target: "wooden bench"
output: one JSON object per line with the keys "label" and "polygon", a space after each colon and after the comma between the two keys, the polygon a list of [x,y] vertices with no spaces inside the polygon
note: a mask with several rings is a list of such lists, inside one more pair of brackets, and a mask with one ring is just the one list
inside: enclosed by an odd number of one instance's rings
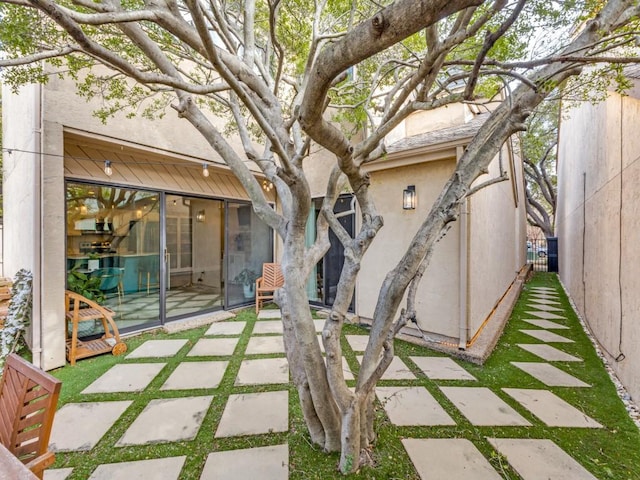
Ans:
{"label": "wooden bench", "polygon": [[[121,341],[118,329],[113,319],[113,312],[91,300],[77,293],[66,290],[65,295],[65,303],[66,319],[71,325],[71,334],[69,338],[69,331],[67,327],[67,337],[66,348],[67,358],[71,364],[75,366],[76,360],[110,352],[114,355],[119,355],[125,353],[127,349],[126,344]],[[100,321],[105,333],[101,338],[84,341],[78,339],[78,332],[79,324],[86,321]]]}
{"label": "wooden bench", "polygon": [[2,329],[4,325],[8,312],[10,302],[11,298],[12,280],[8,278],[0,278],[0,329]]}
{"label": "wooden bench", "polygon": [[[0,381],[0,443],[14,456],[29,468],[38,478],[42,479],[44,470],[55,462],[55,455],[47,449],[61,386],[61,381],[34,366],[17,355],[13,353],[7,356],[2,377]],[[5,478],[2,474],[4,470],[0,464],[0,478]]]}
{"label": "wooden bench", "polygon": [[265,263],[263,266],[262,276],[256,280],[256,314],[258,314],[260,308],[265,300],[272,300],[274,297],[275,291],[284,285],[284,279],[280,264],[274,263]]}

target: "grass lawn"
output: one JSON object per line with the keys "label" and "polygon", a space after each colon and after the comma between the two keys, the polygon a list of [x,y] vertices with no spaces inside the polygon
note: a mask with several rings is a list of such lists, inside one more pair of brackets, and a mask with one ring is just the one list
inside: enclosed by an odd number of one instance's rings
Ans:
{"label": "grass lawn", "polygon": [[[640,432],[629,417],[607,373],[563,294],[560,300],[567,313],[569,330],[561,332],[576,341],[572,344],[562,344],[561,349],[585,361],[558,363],[560,368],[590,384],[591,388],[548,387],[511,365],[512,361],[541,361],[538,357],[518,347],[517,343],[538,343],[518,330],[532,327],[521,319],[529,317],[524,306],[531,286],[548,286],[561,290],[555,275],[538,273],[527,285],[496,349],[484,366],[458,362],[479,380],[472,385],[488,387],[532,423],[533,427],[480,427],[472,425],[448,400],[437,387],[459,385],[470,386],[468,381],[434,381],[427,379],[408,356],[441,356],[436,353],[396,339],[396,353],[417,376],[419,380],[383,381],[379,385],[400,385],[425,386],[457,423],[453,427],[398,427],[391,424],[380,405],[377,412],[377,430],[379,437],[373,453],[378,465],[374,468],[367,467],[347,478],[382,479],[419,479],[401,443],[401,438],[465,438],[473,442],[505,479],[520,478],[487,442],[486,437],[533,438],[550,438],[599,479],[623,480],[640,478]],[[182,479],[198,479],[209,452],[288,443],[290,452],[289,467],[291,479],[317,479],[344,478],[337,473],[338,454],[327,455],[311,444],[302,417],[295,388],[289,384],[289,432],[230,438],[213,438],[228,396],[232,394],[283,389],[278,385],[237,387],[234,382],[242,356],[220,357],[231,362],[220,385],[217,389],[172,391],[159,391],[160,387],[207,328],[203,327],[175,334],[149,333],[126,339],[130,352],[148,339],[185,338],[189,343],[173,357],[160,359],[126,360],[130,362],[162,361],[168,364],[143,393],[83,394],[79,393],[112,366],[123,361],[122,357],[106,355],[80,361],[75,367],[67,366],[51,373],[64,381],[59,406],[72,402],[132,400],[132,405],[91,451],[80,453],[58,453],[55,467],[75,467],[69,480],[87,479],[98,464],[153,458],[186,455],[187,459],[181,475]],[[194,441],[129,447],[113,447],[129,425],[152,399],[213,394],[213,402]],[[548,427],[502,391],[503,387],[548,389],[606,427],[601,429]],[[352,371],[357,372],[356,356],[343,338],[343,350]],[[256,317],[251,308],[239,313],[233,321],[256,322]],[[244,351],[253,325],[248,325],[241,337],[236,351]],[[365,334],[365,329],[347,324],[344,334]]]}

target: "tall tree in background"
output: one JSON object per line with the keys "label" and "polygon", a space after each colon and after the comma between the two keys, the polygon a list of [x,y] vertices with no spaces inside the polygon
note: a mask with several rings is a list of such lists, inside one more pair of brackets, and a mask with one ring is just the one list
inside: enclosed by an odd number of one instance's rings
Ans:
{"label": "tall tree in background", "polygon": [[526,187],[526,208],[528,221],[531,225],[539,227],[546,237],[554,237],[557,190],[556,170],[557,152],[558,127],[560,108],[560,102],[554,98],[542,103],[527,120],[527,129],[522,135],[522,154]]}
{"label": "tall tree in background", "polygon": [[[285,282],[276,299],[282,309],[287,357],[312,442],[329,451],[341,451],[340,468],[345,474],[358,469],[374,439],[374,387],[393,358],[393,337],[414,315],[415,294],[436,242],[458,218],[462,199],[497,179],[475,185],[506,140],[524,128],[527,117],[556,87],[580,72],[583,64],[605,60],[607,50],[632,43],[640,9],[636,0],[616,0],[581,3],[540,0],[399,0],[395,2],[344,1],[252,0],[233,1],[169,0],[121,2],[117,0],[0,0],[1,41],[6,82],[46,81],[48,74],[58,69],[78,80],[78,91],[85,96],[104,94],[106,106],[96,113],[106,119],[119,110],[134,111],[143,103],[145,115],[163,114],[168,103],[199,132],[235,174],[251,198],[255,212],[283,238],[282,264]],[[348,389],[343,376],[340,333],[354,290],[361,260],[383,224],[370,191],[366,164],[384,155],[384,137],[410,114],[461,101],[474,102],[495,98],[504,84],[516,86],[512,94],[498,105],[465,150],[454,172],[415,233],[409,247],[381,284],[368,343],[354,390]],[[329,228],[345,246],[345,260],[334,305],[321,335],[326,349],[326,366],[316,337],[305,286],[311,269],[329,249]],[[317,223],[317,239],[311,247],[305,246],[305,229],[312,198],[303,167],[313,142],[336,156]],[[575,21],[584,26],[580,32],[565,38],[554,54],[524,61],[534,29],[541,26],[558,30]],[[337,197],[346,187],[354,193],[362,216],[361,229],[351,239],[332,211]],[[253,163],[276,187],[282,211],[272,210],[247,163]],[[231,119],[228,128],[242,139],[243,151],[236,151],[210,117]],[[367,134],[352,136],[344,125]],[[98,64],[106,66],[110,71],[90,69]]]}

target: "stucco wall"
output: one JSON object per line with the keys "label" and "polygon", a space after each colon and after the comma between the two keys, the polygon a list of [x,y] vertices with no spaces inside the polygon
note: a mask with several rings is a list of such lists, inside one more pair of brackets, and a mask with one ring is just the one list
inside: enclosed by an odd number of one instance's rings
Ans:
{"label": "stucco wall", "polygon": [[640,218],[637,213],[640,209],[640,139],[638,133],[640,125],[640,103],[635,90],[636,98],[611,93],[606,101],[596,105],[586,104],[567,112],[560,129],[558,182],[559,186],[557,223],[559,242],[560,277],[581,314],[601,345],[613,368],[636,401],[640,396],[640,326],[637,321],[640,310],[640,248]]}
{"label": "stucco wall", "polygon": [[[455,167],[455,159],[451,159],[374,172],[371,175],[371,191],[375,199],[378,209],[384,220],[384,225],[364,257],[358,281],[356,313],[366,318],[372,318],[382,281],[387,272],[395,266],[408,247],[413,234],[425,217]],[[458,332],[459,298],[459,226],[457,221],[444,239],[437,243],[430,265],[426,271],[416,298],[418,322],[423,330],[455,338]],[[402,210],[402,191],[408,185],[415,185],[418,199],[416,210]]]}
{"label": "stucco wall", "polygon": [[[526,223],[521,164],[516,156],[511,163],[510,151],[503,146],[502,168],[509,173],[509,180],[495,184],[481,190],[472,196],[469,201],[470,220],[469,261],[470,284],[469,291],[470,316],[469,321],[471,337],[475,334],[514,279],[517,273],[526,262]],[[500,162],[497,157],[490,165],[490,173],[479,178],[475,184],[479,184],[500,175]]]}
{"label": "stucco wall", "polygon": [[133,118],[128,118],[121,113],[110,119],[104,124],[92,114],[100,105],[100,101],[95,99],[88,103],[75,94],[75,85],[71,80],[61,79],[55,75],[51,75],[45,89],[48,106],[45,112],[45,119],[80,131],[98,133],[102,136],[118,139],[125,139],[130,142],[153,147],[170,152],[178,152],[183,155],[212,160],[220,158],[203,138],[187,120],[178,118],[177,112],[172,107],[166,107],[165,117],[152,120],[145,119],[139,115]]}

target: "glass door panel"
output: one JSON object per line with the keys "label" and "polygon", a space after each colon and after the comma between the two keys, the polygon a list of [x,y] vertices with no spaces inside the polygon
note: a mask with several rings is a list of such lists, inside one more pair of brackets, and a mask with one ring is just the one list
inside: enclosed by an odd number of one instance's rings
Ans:
{"label": "glass door panel", "polygon": [[166,232],[166,258],[167,266],[166,287],[166,315],[168,319],[222,307],[223,301],[222,269],[223,221],[223,201],[196,198],[167,194],[165,198]]}
{"label": "glass door panel", "polygon": [[273,236],[272,229],[262,222],[254,212],[251,205],[246,203],[227,202],[226,255],[226,281],[227,308],[248,303],[255,301],[255,280],[262,274],[262,264],[273,262]]}
{"label": "glass door panel", "polygon": [[[159,192],[73,182],[68,182],[66,186],[67,270],[67,288],[89,297],[110,308],[115,312],[114,319],[121,332],[160,323],[160,300],[159,283],[160,261],[160,223]],[[83,321],[87,324],[80,335],[84,336],[101,335],[101,325]]]}

